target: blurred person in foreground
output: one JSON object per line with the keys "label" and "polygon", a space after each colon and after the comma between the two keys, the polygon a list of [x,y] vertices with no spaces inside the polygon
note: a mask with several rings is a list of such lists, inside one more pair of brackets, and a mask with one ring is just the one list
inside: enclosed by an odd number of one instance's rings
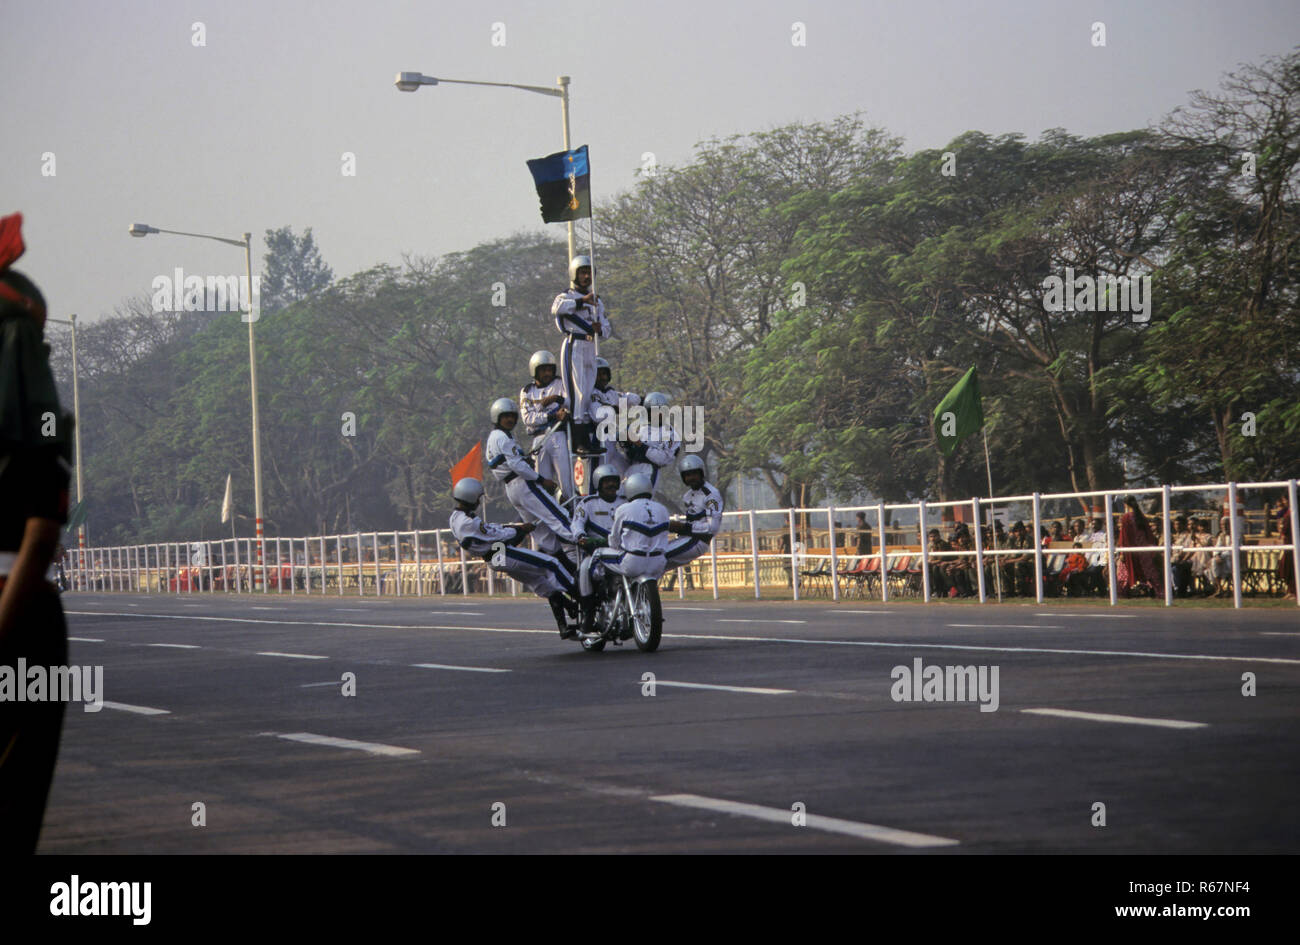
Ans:
{"label": "blurred person in foreground", "polygon": [[9,267],[22,254],[21,213],[0,219],[0,680],[7,675],[15,691],[8,691],[0,681],[0,853],[27,855],[36,848],[57,755],[65,707],[63,700],[17,700],[16,687],[26,687],[27,679],[18,679],[19,660],[24,660],[29,669],[67,665],[67,630],[57,590],[47,578],[67,515],[72,419],[60,410],[43,333],[46,316],[45,300],[34,283]]}

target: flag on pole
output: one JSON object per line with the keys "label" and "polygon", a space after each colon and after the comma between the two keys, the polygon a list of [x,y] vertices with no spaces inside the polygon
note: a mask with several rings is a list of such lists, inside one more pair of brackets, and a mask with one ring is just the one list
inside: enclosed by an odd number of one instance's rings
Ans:
{"label": "flag on pole", "polygon": [[940,447],[945,456],[950,456],[960,441],[968,435],[981,429],[984,421],[976,367],[972,367],[948,393],[934,410],[933,420]]}
{"label": "flag on pole", "polygon": [[571,221],[591,216],[588,147],[584,145],[574,150],[557,152],[541,158],[528,160],[527,164],[532,174],[540,201],[543,221],[547,223]]}
{"label": "flag on pole", "polygon": [[221,523],[227,522],[230,518],[232,510],[232,479],[231,474],[228,474],[224,497],[222,505],[221,516]]}
{"label": "flag on pole", "polygon": [[482,481],[483,471],[482,445],[480,440],[467,453],[450,471],[453,488],[461,478],[471,477]]}

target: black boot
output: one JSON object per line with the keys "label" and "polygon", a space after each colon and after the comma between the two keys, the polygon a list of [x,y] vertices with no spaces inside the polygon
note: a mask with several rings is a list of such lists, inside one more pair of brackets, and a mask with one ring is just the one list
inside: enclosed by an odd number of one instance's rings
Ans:
{"label": "black boot", "polygon": [[557,591],[550,595],[548,599],[562,639],[569,639],[576,635],[575,629],[568,624],[563,592]]}
{"label": "black boot", "polygon": [[580,621],[580,630],[583,635],[590,634],[594,631],[595,616],[598,606],[598,596],[594,594],[580,599],[581,616]]}

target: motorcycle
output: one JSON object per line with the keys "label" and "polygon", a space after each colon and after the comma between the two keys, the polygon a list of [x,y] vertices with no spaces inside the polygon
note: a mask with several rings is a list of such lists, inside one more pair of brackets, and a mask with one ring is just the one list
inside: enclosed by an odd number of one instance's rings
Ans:
{"label": "motorcycle", "polygon": [[660,644],[663,620],[657,579],[648,577],[629,579],[623,575],[608,573],[599,588],[592,632],[577,634],[583,649],[589,652],[602,652],[609,641],[620,647],[626,639],[633,639],[641,652],[654,652]]}

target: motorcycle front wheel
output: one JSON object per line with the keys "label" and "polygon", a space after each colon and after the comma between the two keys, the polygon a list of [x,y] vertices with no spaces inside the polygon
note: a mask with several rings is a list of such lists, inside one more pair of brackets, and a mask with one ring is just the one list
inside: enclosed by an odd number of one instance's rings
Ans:
{"label": "motorcycle front wheel", "polygon": [[635,644],[643,652],[654,652],[659,646],[662,628],[662,612],[657,581],[645,581],[638,584],[633,590],[634,613],[633,618]]}

